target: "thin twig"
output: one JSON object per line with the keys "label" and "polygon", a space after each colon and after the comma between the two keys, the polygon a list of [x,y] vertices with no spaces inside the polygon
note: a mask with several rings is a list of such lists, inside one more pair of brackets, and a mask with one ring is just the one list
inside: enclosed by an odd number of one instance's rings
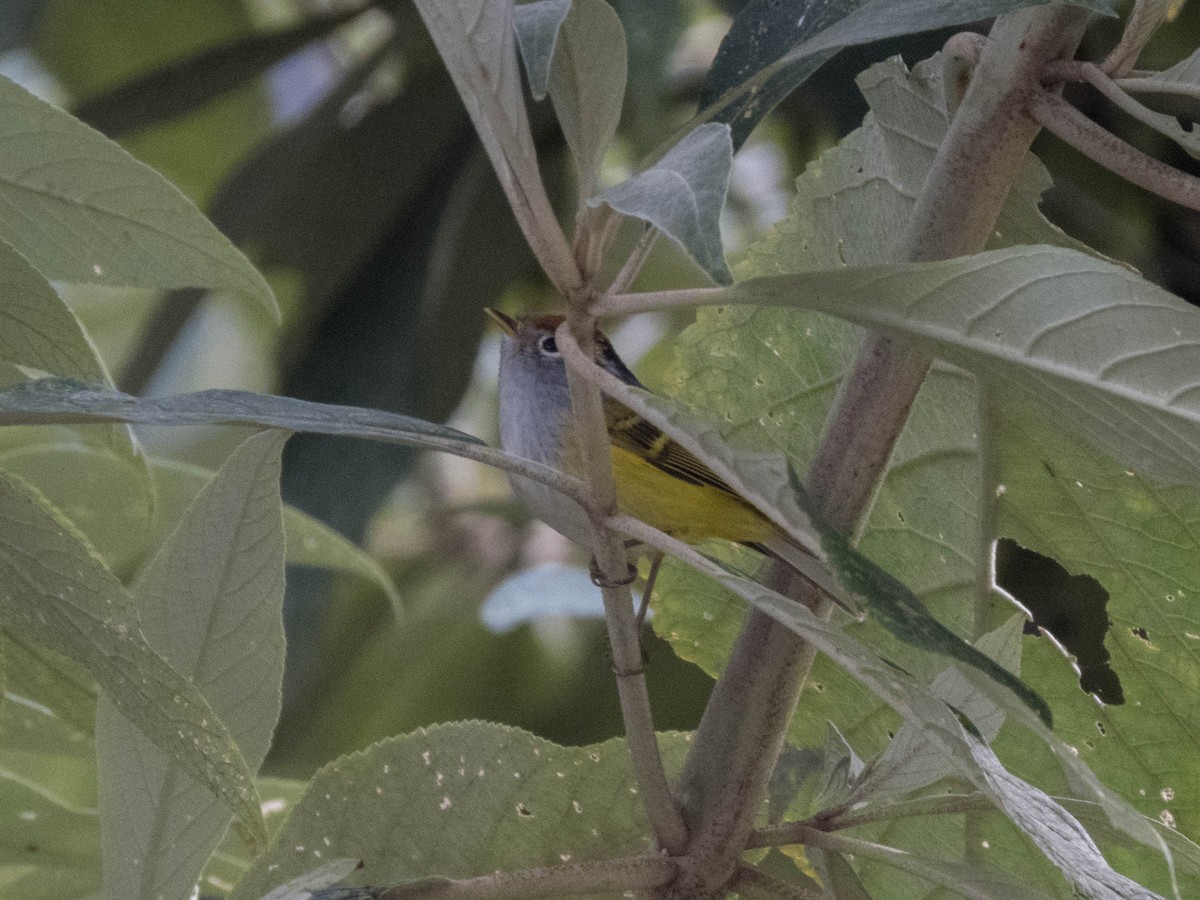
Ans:
{"label": "thin twig", "polygon": [[613,292],[602,294],[592,305],[592,310],[597,317],[624,315],[651,310],[685,306],[718,305],[725,303],[731,288],[717,287],[644,292],[629,294]]}
{"label": "thin twig", "polygon": [[981,56],[986,39],[983,35],[973,32],[960,32],[950,37],[942,48],[942,79],[944,98],[948,118],[952,119],[965,94],[970,82],[971,76]]}
{"label": "thin twig", "polygon": [[951,815],[981,810],[995,811],[995,803],[980,793],[950,795],[935,795],[896,803],[871,806],[857,812],[820,820],[816,817],[798,822],[791,822],[755,830],[750,836],[747,848],[758,848],[805,843],[805,837],[814,829],[825,832],[832,832],[882,821],[890,821],[910,817]]}
{"label": "thin twig", "polygon": [[1043,127],[1094,161],[1129,181],[1161,197],[1200,212],[1200,180],[1150,157],[1105,129],[1057,95],[1037,93],[1028,102],[1028,113]]}
{"label": "thin twig", "polygon": [[648,225],[632,249],[624,264],[607,289],[606,294],[618,294],[624,292],[633,283],[643,266],[659,235],[659,229]]}
{"label": "thin twig", "polygon": [[628,745],[647,817],[660,845],[676,856],[686,850],[688,833],[668,783],[657,742],[643,670],[640,635],[635,622],[630,588],[626,577],[629,565],[624,543],[607,525],[605,519],[617,513],[617,494],[612,472],[611,452],[600,391],[583,373],[595,367],[592,357],[582,349],[572,327],[583,327],[589,350],[595,334],[594,319],[583,311],[587,303],[580,301],[569,306],[570,316],[557,330],[556,343],[566,362],[574,425],[585,476],[590,488],[594,561],[601,578],[607,628]]}
{"label": "thin twig", "polygon": [[668,857],[657,854],[589,863],[571,864],[506,872],[500,871],[487,875],[464,879],[430,878],[395,887],[383,894],[379,900],[414,900],[418,898],[477,898],[481,900],[520,900],[524,898],[559,897],[585,893],[652,890],[669,882],[675,876],[677,864]]}
{"label": "thin twig", "polygon": [[827,896],[824,892],[793,885],[771,876],[751,865],[743,863],[738,868],[730,887],[744,897],[782,898],[782,900],[823,900]]}
{"label": "thin twig", "polygon": [[1146,44],[1169,13],[1173,0],[1137,0],[1127,20],[1121,39],[1101,64],[1103,71],[1117,77],[1125,75],[1132,69]]}
{"label": "thin twig", "polygon": [[1175,142],[1190,154],[1195,155],[1198,149],[1197,137],[1183,128],[1175,117],[1154,111],[1136,100],[1094,63],[1073,61],[1068,63],[1052,64],[1046,70],[1047,78],[1053,81],[1082,81],[1091,85],[1116,106],[1127,114]]}

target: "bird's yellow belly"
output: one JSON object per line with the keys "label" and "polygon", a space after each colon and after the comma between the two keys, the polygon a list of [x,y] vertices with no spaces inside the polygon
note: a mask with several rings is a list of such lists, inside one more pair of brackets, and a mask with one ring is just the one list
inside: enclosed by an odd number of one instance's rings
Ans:
{"label": "bird's yellow belly", "polygon": [[667,473],[633,453],[618,447],[612,447],[614,478],[618,488],[618,500],[622,511],[686,542],[695,542],[709,537],[744,543],[766,542],[775,532],[774,526],[756,510],[740,498],[712,486],[689,483]]}

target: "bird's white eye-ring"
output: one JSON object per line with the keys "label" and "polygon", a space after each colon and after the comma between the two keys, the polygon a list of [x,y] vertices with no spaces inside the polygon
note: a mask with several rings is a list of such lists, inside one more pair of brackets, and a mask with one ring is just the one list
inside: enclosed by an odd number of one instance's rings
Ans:
{"label": "bird's white eye-ring", "polygon": [[555,356],[559,353],[554,335],[545,335],[539,340],[538,345],[539,349],[544,355]]}

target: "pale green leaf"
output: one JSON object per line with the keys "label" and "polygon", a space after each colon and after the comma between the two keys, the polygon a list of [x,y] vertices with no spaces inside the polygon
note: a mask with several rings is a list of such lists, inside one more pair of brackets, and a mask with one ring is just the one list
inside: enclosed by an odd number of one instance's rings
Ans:
{"label": "pale green leaf", "polygon": [[572,7],[572,0],[539,0],[534,2],[517,5],[515,11],[515,25],[519,49],[526,71],[531,93],[535,100],[542,101],[548,92],[552,61],[555,55],[561,27]]}
{"label": "pale green leaf", "polygon": [[550,72],[549,91],[563,134],[574,157],[578,173],[578,192],[581,203],[592,194],[605,152],[613,139],[620,119],[627,77],[627,55],[625,33],[619,17],[605,0],[574,0],[560,31]]}
{"label": "pale green leaf", "polygon": [[100,849],[92,743],[44,708],[18,698],[0,701],[0,809],[4,818],[0,833],[0,896],[25,900],[82,900],[96,897],[100,884]]}
{"label": "pale green leaf", "polygon": [[83,533],[92,547],[119,578],[127,579],[151,548],[155,512],[161,512],[157,493],[146,490],[146,468],[126,456],[104,448],[79,444],[48,444],[36,443],[0,452],[0,470],[13,473],[36,488]]}
{"label": "pale green leaf", "polygon": [[[1200,489],[1190,485],[1163,485],[1141,476],[1078,440],[1057,421],[1001,397],[988,406],[987,432],[997,445],[990,496],[995,497],[994,531],[1061,562],[1070,572],[1092,574],[1109,594],[1106,612],[1111,624],[1104,642],[1128,702],[1120,705],[1099,705],[1079,688],[1078,674],[1055,646],[1044,640],[1027,643],[1022,671],[1032,683],[1042,685],[1056,712],[1056,730],[1107,785],[1125,797],[1151,821],[1168,823],[1193,840],[1200,831],[1200,798],[1188,776],[1200,766],[1200,711],[1193,699],[1200,676],[1200,613],[1193,602],[1200,594],[1195,562],[1200,556]],[[1022,755],[1029,768],[1022,773],[1058,792],[1046,759],[1037,755],[1023,737],[1006,730],[996,747],[1004,756]],[[1164,893],[1167,889],[1162,863],[1129,853],[1122,870]],[[1184,895],[1200,890],[1198,881]]]}
{"label": "pale green leaf", "polygon": [[[197,466],[167,459],[147,459],[154,490],[152,495],[140,487],[146,475],[143,468],[122,456],[86,445],[39,444],[0,452],[0,469],[16,474],[39,490],[82,531],[110,569],[122,577],[132,572],[175,525],[180,514],[215,473]],[[392,579],[369,554],[332,529],[295,508],[284,505],[284,523],[288,564],[329,569],[365,579],[381,588],[398,614],[402,608],[400,595]]]}
{"label": "pale green leaf", "polygon": [[[134,595],[146,640],[201,692],[228,727],[252,772],[265,757],[279,712],[284,659],[283,608],[284,539],[279,490],[280,455],[288,434],[267,430],[249,438],[236,449],[197,496],[137,582]],[[228,825],[230,812],[166,753],[155,747],[105,700],[97,709],[96,738],[106,891],[111,898],[152,898],[187,895]]]}
{"label": "pale green leaf", "polygon": [[[356,576],[372,583],[384,592],[397,616],[402,618],[403,606],[399,590],[391,577],[370,554],[325,524],[294,507],[285,504],[283,508],[283,523],[285,536],[286,562],[290,565],[314,567]],[[171,524],[170,513],[184,507],[213,473],[205,469],[182,462],[166,460],[150,460],[156,490],[158,525],[161,529],[164,518],[167,525]]]}
{"label": "pale green leaf", "polygon": [[934,353],[998,382],[1007,394],[1052,410],[1055,416],[1071,422],[1092,443],[1149,476],[1174,481],[1200,481],[1200,315],[1195,308],[1123,267],[1066,249],[1037,246],[1010,248],[944,262],[881,267],[750,280],[729,289],[736,302],[800,304],[874,328],[901,333],[927,345]]}
{"label": "pale green leaf", "polygon": [[36,643],[24,640],[6,632],[0,631],[0,655],[5,661],[6,691],[12,695],[26,699],[51,712],[79,733],[90,735],[93,729],[97,693],[95,681],[81,665]]}
{"label": "pale green leaf", "polygon": [[1104,900],[1153,900],[1159,896],[1111,868],[1088,833],[1068,811],[1048,795],[1004,769],[996,755],[984,743],[972,741],[973,753],[984,777],[975,784],[987,792],[997,804],[1061,870],[1082,896]]}
{"label": "pale green leaf", "polygon": [[4,148],[0,171],[0,235],[45,276],[59,280],[155,288],[204,287],[225,289],[256,300],[275,312],[274,296],[260,274],[175,187],[115,144],[62,111],[38,99],[7,79],[0,78],[0,143]]}
{"label": "pale green leaf", "polygon": [[0,360],[52,374],[97,383],[108,383],[108,376],[77,319],[41,274],[19,253],[4,241],[0,242]]}
{"label": "pale green leaf", "polygon": [[140,632],[128,595],[66,520],[30,488],[17,486],[8,476],[0,478],[0,580],[6,587],[0,594],[0,616],[6,629],[22,640],[43,644],[82,665],[129,720],[233,810],[241,831],[252,844],[262,840],[262,819],[247,766],[226,728],[198,690],[151,648]]}
{"label": "pale green leaf", "polygon": [[588,205],[594,207],[605,204],[620,213],[641,219],[660,229],[681,245],[702,269],[716,282],[727,285],[732,279],[724,259],[719,223],[729,183],[733,149],[728,126],[714,123],[699,125],[651,167],[589,199]]}
{"label": "pale green leaf", "polygon": [[131,422],[147,425],[238,424],[283,428],[290,430],[378,439],[437,449],[463,444],[482,445],[481,440],[458,430],[410,417],[372,409],[326,404],[238,390],[214,390],[158,397],[135,397],[115,391],[107,391],[65,379],[42,379],[0,392],[0,424]]}
{"label": "pale green leaf", "polygon": [[[218,891],[222,896],[228,893],[254,863],[257,856],[248,852],[246,846],[231,830],[208,861],[200,881],[202,895]],[[262,810],[268,834],[274,837],[287,821],[293,809],[301,800],[308,787],[306,782],[289,779],[266,777],[254,780],[262,805]]]}
{"label": "pale green leaf", "polygon": [[513,0],[415,0],[416,6],[459,93],[526,238],[551,280],[561,288],[576,281],[579,276],[567,243],[542,184],[525,106],[516,48]]}
{"label": "pale green leaf", "polygon": [[262,900],[313,900],[314,892],[334,885],[344,880],[358,868],[359,860],[352,858],[341,858],[323,864],[264,895]]}
{"label": "pale green leaf", "polygon": [[[621,739],[586,747],[564,748],[507,726],[475,722],[438,726],[384,741],[327,765],[317,775],[266,855],[257,861],[232,895],[233,900],[257,900],[266,892],[330,858],[344,856],[361,859],[364,865],[349,883],[384,885],[430,876],[464,877],[509,869],[595,860],[651,851],[651,837],[634,784],[627,748]],[[688,744],[683,735],[659,735],[669,775],[680,768]]]}

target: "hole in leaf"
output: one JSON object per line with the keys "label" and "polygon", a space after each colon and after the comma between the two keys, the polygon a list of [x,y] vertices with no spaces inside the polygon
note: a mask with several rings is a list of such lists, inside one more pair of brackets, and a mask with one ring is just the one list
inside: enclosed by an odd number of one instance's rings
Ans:
{"label": "hole in leaf", "polygon": [[1005,538],[998,541],[996,551],[996,583],[1016,598],[1033,616],[1034,621],[1026,625],[1026,634],[1037,634],[1038,627],[1046,630],[1074,656],[1080,669],[1080,688],[1108,705],[1119,705],[1125,702],[1119,676],[1109,665],[1110,656],[1103,643],[1111,625],[1106,610],[1109,595],[1094,578],[1086,575],[1071,575],[1058,561],[1022,547],[1014,541]]}
{"label": "hole in leaf", "polygon": [[522,803],[517,803],[516,809],[519,816],[524,817],[533,817],[534,814]]}
{"label": "hole in leaf", "polygon": [[1130,628],[1131,633],[1136,637],[1148,643],[1149,643],[1149,638],[1148,631],[1143,627]]}

